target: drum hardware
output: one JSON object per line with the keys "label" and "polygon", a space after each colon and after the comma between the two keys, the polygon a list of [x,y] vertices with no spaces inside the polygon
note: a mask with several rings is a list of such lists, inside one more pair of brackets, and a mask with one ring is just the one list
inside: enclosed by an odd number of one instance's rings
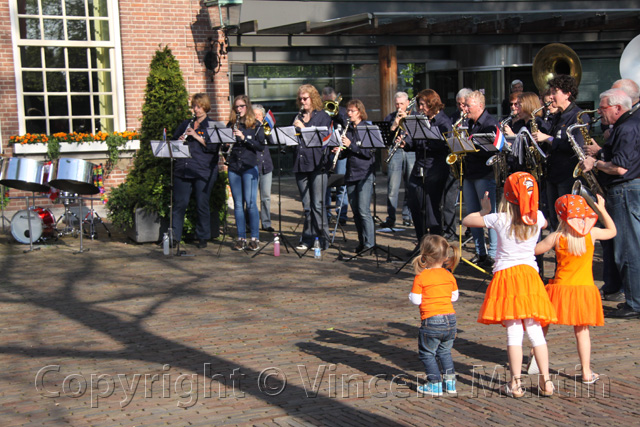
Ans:
{"label": "drum hardware", "polygon": [[[61,236],[71,234],[74,238],[77,237],[78,232],[75,226],[75,220],[80,225],[80,220],[76,214],[71,210],[71,203],[76,203],[77,194],[73,194],[64,192],[68,195],[59,196],[59,199],[62,199],[62,203],[64,206],[64,213],[58,219],[56,223],[56,228],[58,231],[58,235]],[[58,228],[58,223],[64,218],[65,227],[62,229]],[[75,218],[73,225],[72,223],[72,217]]]}
{"label": "drum hardware", "polygon": [[84,233],[84,224],[88,224],[89,228],[87,235],[93,240],[98,237],[97,232],[95,229],[95,224],[98,220],[103,226],[107,232],[109,237],[111,237],[111,233],[109,229],[95,209],[94,210],[93,202],[95,198],[89,198],[91,204],[91,208],[84,218],[82,222],[83,228],[82,232]]}

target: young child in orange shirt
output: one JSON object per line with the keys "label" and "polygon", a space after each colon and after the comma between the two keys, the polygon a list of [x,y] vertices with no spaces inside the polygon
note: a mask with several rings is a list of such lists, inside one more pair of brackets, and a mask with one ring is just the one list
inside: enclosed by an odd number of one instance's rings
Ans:
{"label": "young child in orange shirt", "polygon": [[456,281],[452,273],[459,261],[460,257],[459,248],[450,246],[444,237],[436,235],[425,235],[420,246],[420,253],[412,262],[416,275],[409,298],[412,303],[420,306],[420,313],[422,322],[419,331],[419,357],[424,365],[427,376],[427,383],[417,387],[419,392],[430,395],[439,396],[443,394],[443,381],[440,373],[444,374],[444,388],[448,394],[456,394],[455,379],[455,372],[451,355],[451,350],[457,332],[455,311],[451,302],[458,300],[458,290]]}
{"label": "young child in orange shirt", "polygon": [[607,240],[613,238],[617,233],[615,224],[605,208],[605,202],[603,196],[597,195],[597,205],[605,228],[594,227],[599,217],[581,195],[563,195],[554,203],[559,222],[558,230],[550,234],[542,241],[536,245],[535,252],[537,256],[555,247],[557,262],[556,274],[546,287],[550,299],[556,310],[559,324],[573,325],[582,372],[582,383],[593,384],[599,379],[599,375],[593,372],[590,365],[590,352],[591,346],[589,326],[604,326],[604,318],[600,294],[594,282],[592,267],[595,240]]}

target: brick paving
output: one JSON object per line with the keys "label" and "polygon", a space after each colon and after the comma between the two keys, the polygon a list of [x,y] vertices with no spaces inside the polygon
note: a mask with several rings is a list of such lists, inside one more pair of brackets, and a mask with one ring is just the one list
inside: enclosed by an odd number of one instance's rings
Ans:
{"label": "brick paving", "polygon": [[[572,327],[552,327],[548,339],[558,393],[550,398],[539,398],[533,390],[520,401],[498,395],[498,382],[506,373],[505,331],[501,326],[485,326],[474,322],[488,282],[487,277],[462,263],[456,273],[462,296],[456,304],[459,332],[453,351],[459,395],[436,398],[417,396],[416,385],[423,372],[417,354],[418,309],[407,302],[413,276],[408,267],[396,274],[401,262],[388,263],[370,256],[348,262],[337,261],[338,249],[326,250],[320,262],[309,252],[302,259],[282,248],[282,257],[274,258],[270,247],[258,256],[232,251],[228,236],[217,258],[218,243],[201,250],[189,244],[185,248],[195,257],[165,257],[155,244],[135,245],[115,230],[111,240],[98,229],[98,240],[84,240],[85,253],[76,254],[80,241],[68,235],[31,253],[22,253],[28,246],[13,243],[6,234],[0,235],[0,333],[0,413],[2,425],[181,426],[242,425],[287,426],[327,425],[344,426],[377,425],[434,425],[639,424],[638,320],[607,320],[604,327],[592,329],[592,364],[603,380],[590,388],[575,380],[577,357]],[[293,179],[285,176],[282,187],[283,231],[291,243],[297,243],[297,234],[293,232],[301,213]],[[412,230],[377,234],[379,244],[405,260],[414,246]],[[357,244],[352,220],[345,228],[348,241],[341,248],[346,254]],[[378,215],[384,219],[384,176],[377,197]],[[277,226],[277,194],[271,204]],[[605,310],[614,309],[615,303],[605,302]],[[597,257],[595,270],[602,268]]]}

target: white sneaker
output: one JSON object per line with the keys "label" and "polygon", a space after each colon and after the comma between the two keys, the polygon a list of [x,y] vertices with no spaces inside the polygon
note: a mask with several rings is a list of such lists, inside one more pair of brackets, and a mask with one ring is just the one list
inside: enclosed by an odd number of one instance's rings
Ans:
{"label": "white sneaker", "polygon": [[295,248],[298,250],[304,251],[309,249],[309,248],[306,244],[302,243],[301,243]]}

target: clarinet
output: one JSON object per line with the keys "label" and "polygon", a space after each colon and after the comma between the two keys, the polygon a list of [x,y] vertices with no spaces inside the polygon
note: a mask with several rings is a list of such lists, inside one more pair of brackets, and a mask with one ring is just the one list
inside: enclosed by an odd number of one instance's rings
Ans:
{"label": "clarinet", "polygon": [[181,137],[184,141],[185,140],[187,136],[187,132],[189,128],[193,128],[193,127],[195,123],[196,117],[194,114],[191,120],[188,124],[186,129]]}
{"label": "clarinet", "polygon": [[[229,157],[232,149],[235,143],[239,141],[239,137],[235,136],[235,141],[228,145],[227,149],[222,153],[225,160],[224,159],[224,164],[228,166],[229,165],[228,160]],[[236,134],[235,133],[238,129],[238,120],[237,118],[233,125],[232,130],[233,128],[232,134]]]}
{"label": "clarinet", "polygon": [[342,139],[346,134],[350,125],[350,121],[348,118],[346,124],[344,131],[340,134],[339,139],[339,148],[335,154],[333,160],[331,170],[334,171],[338,162],[340,154],[343,149],[344,145],[343,144]]}

